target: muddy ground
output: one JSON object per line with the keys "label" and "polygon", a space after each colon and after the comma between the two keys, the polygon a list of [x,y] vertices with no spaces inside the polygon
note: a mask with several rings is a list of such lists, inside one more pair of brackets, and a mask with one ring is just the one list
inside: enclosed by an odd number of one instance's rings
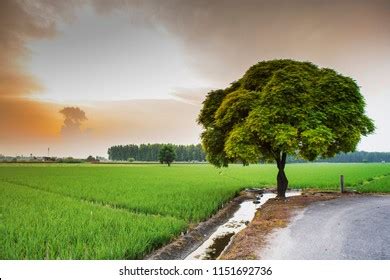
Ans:
{"label": "muddy ground", "polygon": [[250,190],[241,192],[238,197],[236,197],[228,203],[207,221],[202,222],[195,226],[190,227],[187,233],[183,234],[167,245],[153,252],[145,257],[145,259],[160,260],[184,259],[186,257],[203,243],[216,229],[220,225],[228,221],[235,211],[239,208],[241,203],[246,200],[253,199],[257,194],[261,193],[265,190]]}
{"label": "muddy ground", "polygon": [[[234,237],[228,248],[223,252],[219,259],[238,259],[242,260],[249,259],[256,259],[260,251],[267,243],[267,237],[275,229],[286,227],[290,221],[300,209],[307,207],[311,203],[319,201],[334,199],[341,196],[341,193],[305,191],[301,196],[295,196],[284,199],[271,199],[258,210],[253,220],[247,227],[237,234]],[[345,195],[355,195],[353,194],[342,194]]]}
{"label": "muddy ground", "polygon": [[[218,259],[238,259],[242,260],[249,259],[256,259],[260,251],[267,243],[267,238],[272,231],[281,228],[286,227],[298,211],[308,206],[310,203],[338,198],[342,195],[357,195],[352,193],[341,194],[334,192],[321,192],[306,190],[302,195],[289,197],[285,199],[270,199],[257,211],[254,218],[247,227],[235,235],[227,248],[222,253]],[[252,199],[260,193],[266,192],[271,190],[256,190],[242,191],[239,196],[235,198],[227,204],[208,220],[192,226],[187,231],[167,245],[153,252],[145,257],[145,259],[163,260],[184,259],[192,252],[198,248],[219,226],[228,221],[235,211],[239,208],[241,203],[246,200]]]}

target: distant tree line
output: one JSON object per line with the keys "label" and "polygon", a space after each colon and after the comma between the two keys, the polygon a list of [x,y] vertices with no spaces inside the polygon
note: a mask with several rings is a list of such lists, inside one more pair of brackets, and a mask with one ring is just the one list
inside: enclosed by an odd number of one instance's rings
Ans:
{"label": "distant tree line", "polygon": [[[390,152],[374,152],[356,151],[358,152],[340,153],[335,156],[331,158],[325,158],[327,159],[319,158],[314,161],[316,162],[324,162],[343,163],[347,163],[352,162],[356,163],[363,162],[390,162]],[[287,158],[287,162],[294,163],[302,162],[306,162],[305,160],[294,158],[296,157],[290,156]]]}
{"label": "distant tree line", "polygon": [[[143,161],[159,161],[159,153],[164,144],[143,144],[139,145],[133,144],[127,145],[118,145],[110,147],[108,150],[109,159],[119,161]],[[325,159],[319,158],[314,161],[316,162],[333,162],[337,163],[360,162],[390,162],[390,152],[374,152],[356,151],[358,152],[340,153],[334,157]],[[172,145],[175,153],[175,161],[185,162],[192,161],[206,161],[206,156],[201,145],[197,144],[198,145]],[[286,162],[293,163],[307,162],[305,160],[299,159],[289,155]]]}
{"label": "distant tree line", "polygon": [[[159,155],[160,151],[164,144],[143,144],[139,145],[133,144],[127,145],[118,145],[110,147],[108,150],[109,159],[117,161],[159,161]],[[192,161],[205,161],[206,157],[204,152],[200,144],[195,145],[172,145],[175,155],[175,161],[181,161],[185,162]]]}

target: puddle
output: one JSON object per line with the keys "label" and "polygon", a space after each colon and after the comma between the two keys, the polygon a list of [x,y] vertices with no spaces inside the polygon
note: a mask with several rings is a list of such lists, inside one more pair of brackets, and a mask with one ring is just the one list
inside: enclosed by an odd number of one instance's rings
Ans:
{"label": "puddle", "polygon": [[229,243],[231,239],[234,234],[234,232],[233,232],[220,236],[216,237],[216,238],[213,243],[208,249],[207,247],[206,253],[203,259],[212,260],[216,259],[219,255],[220,256],[223,251]]}
{"label": "puddle", "polygon": [[[194,251],[185,258],[187,260],[210,260],[217,259],[229,244],[233,236],[240,231],[245,228],[254,217],[257,209],[261,207],[268,199],[276,197],[276,194],[272,193],[264,193],[256,196],[256,199],[252,200],[247,200],[241,203],[239,208],[228,221],[217,228],[206,241],[202,244]],[[288,191],[285,196],[293,196],[300,195],[301,191]]]}

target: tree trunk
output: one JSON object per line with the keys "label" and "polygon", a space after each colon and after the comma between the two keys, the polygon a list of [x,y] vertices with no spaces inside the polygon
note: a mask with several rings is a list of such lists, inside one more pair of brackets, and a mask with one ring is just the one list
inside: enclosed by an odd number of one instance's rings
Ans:
{"label": "tree trunk", "polygon": [[278,169],[277,180],[277,197],[280,198],[285,198],[285,194],[288,187],[288,180],[286,176],[284,171],[286,160],[286,153],[281,153],[281,157],[277,158],[276,160]]}

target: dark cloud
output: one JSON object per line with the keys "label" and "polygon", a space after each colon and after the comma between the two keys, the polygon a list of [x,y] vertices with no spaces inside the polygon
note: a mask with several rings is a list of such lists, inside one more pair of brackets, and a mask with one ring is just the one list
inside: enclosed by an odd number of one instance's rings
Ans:
{"label": "dark cloud", "polygon": [[308,60],[327,66],[336,66],[343,65],[351,52],[357,59],[366,56],[368,60],[377,57],[377,53],[388,56],[390,45],[390,38],[388,30],[390,23],[390,1],[386,0],[367,1],[363,0],[300,0],[296,1],[286,0],[245,0],[241,1],[231,0],[202,0],[130,1],[122,0],[120,1],[93,1],[97,11],[112,11],[116,9],[130,10],[135,9],[150,21],[157,25],[162,26],[179,39],[188,52],[188,58],[194,67],[204,76],[224,82],[236,79],[250,66],[260,60],[284,57]]}
{"label": "dark cloud", "polygon": [[[389,72],[390,37],[388,30],[390,23],[390,1],[336,0],[323,1],[319,0],[241,0],[193,0],[173,0],[155,1],[121,0],[60,1],[48,0],[0,0],[0,144],[13,142],[17,139],[25,141],[31,137],[58,137],[62,123],[62,135],[100,135],[92,140],[111,137],[109,143],[103,143],[103,147],[122,138],[124,143],[149,141],[190,142],[198,136],[200,130],[194,122],[199,111],[199,104],[208,89],[178,89],[172,95],[184,102],[171,101],[137,101],[99,104],[99,113],[88,109],[89,124],[94,130],[89,134],[82,129],[86,116],[84,111],[78,108],[68,109],[61,114],[66,118],[63,124],[58,112],[62,106],[34,101],[28,98],[32,93],[41,91],[45,88],[28,71],[26,67],[30,54],[26,44],[32,40],[49,39],[56,36],[58,23],[65,21],[72,21],[76,18],[75,11],[81,6],[88,3],[100,14],[119,12],[128,13],[131,20],[135,20],[162,28],[175,38],[185,51],[190,65],[209,80],[223,86],[240,77],[249,66],[260,60],[285,57],[306,60],[345,71],[374,92],[387,89],[389,85],[387,77]],[[386,112],[378,107],[386,102],[378,98],[378,105],[371,110],[384,117]],[[90,147],[92,137],[85,141],[84,147]],[[71,151],[80,152],[79,141],[76,145]]]}
{"label": "dark cloud", "polygon": [[13,97],[17,95],[24,95],[41,89],[41,87],[34,78],[25,72],[23,62],[28,56],[28,51],[25,46],[27,40],[34,38],[46,38],[54,35],[54,28],[53,24],[49,24],[34,16],[27,12],[20,1],[5,0],[0,2],[0,91],[0,98],[7,96]]}
{"label": "dark cloud", "polygon": [[52,103],[35,101],[29,98],[32,93],[44,91],[44,86],[40,84],[38,80],[25,69],[30,57],[30,52],[27,45],[30,41],[53,38],[56,34],[56,27],[58,20],[71,20],[74,8],[82,1],[60,1],[40,0],[36,1],[24,0],[0,0],[0,143],[8,145],[25,141],[35,139],[40,143],[44,139],[52,139],[57,137],[61,121],[58,115],[58,105]]}
{"label": "dark cloud", "polygon": [[36,91],[40,91],[43,87],[30,75],[24,69],[24,63],[29,53],[24,44],[29,40],[53,37],[56,33],[56,27],[59,21],[70,21],[75,18],[75,10],[83,5],[90,5],[100,14],[119,12],[128,13],[130,19],[142,21],[143,24],[153,24],[168,31],[177,38],[187,52],[187,58],[193,68],[204,76],[221,84],[226,84],[241,76],[248,67],[260,60],[284,57],[309,60],[324,66],[340,66],[342,71],[357,68],[349,61],[353,56],[357,60],[362,59],[358,68],[365,64],[375,64],[380,59],[386,59],[390,50],[390,37],[387,30],[390,25],[390,0],[331,0],[327,1],[317,0],[299,0],[295,1],[285,0],[245,0],[241,1],[231,0],[176,0],[154,1],[128,0],[80,0],[62,1],[40,0],[1,0],[0,5],[0,90],[0,96],[24,95]]}
{"label": "dark cloud", "polygon": [[16,0],[1,0],[0,5],[0,98],[7,96],[8,97],[24,96],[34,92],[42,91],[43,87],[36,79],[25,70],[25,64],[29,57],[30,53],[26,45],[29,41],[39,39],[52,38],[56,33],[56,25],[59,20],[70,19],[76,3],[80,4],[80,1],[52,1],[44,0],[40,1]]}

